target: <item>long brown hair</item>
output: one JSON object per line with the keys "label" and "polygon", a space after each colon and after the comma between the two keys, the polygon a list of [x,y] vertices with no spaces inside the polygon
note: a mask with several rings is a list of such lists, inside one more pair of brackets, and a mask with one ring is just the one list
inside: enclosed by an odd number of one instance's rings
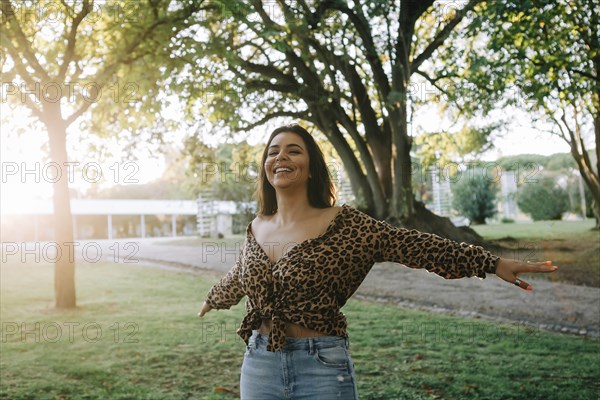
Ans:
{"label": "long brown hair", "polygon": [[258,210],[258,215],[271,215],[275,213],[278,207],[274,188],[267,179],[264,166],[268,153],[268,149],[274,137],[280,133],[287,132],[295,133],[302,137],[306,145],[309,157],[309,171],[311,177],[308,182],[308,199],[311,206],[318,208],[325,208],[332,207],[335,203],[335,188],[321,150],[314,139],[306,129],[297,124],[291,124],[276,128],[271,134],[263,152],[259,169],[259,178],[257,188]]}

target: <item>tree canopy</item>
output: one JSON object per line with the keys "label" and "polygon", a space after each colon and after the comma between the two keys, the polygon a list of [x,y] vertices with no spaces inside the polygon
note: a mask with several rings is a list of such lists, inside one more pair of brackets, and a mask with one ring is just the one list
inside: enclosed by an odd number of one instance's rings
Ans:
{"label": "tree canopy", "polygon": [[[223,0],[210,3],[214,7],[203,14],[192,40],[181,41],[177,55],[189,63],[178,71],[179,78],[173,78],[173,85],[179,85],[181,93],[189,94],[188,115],[207,115],[214,124],[236,131],[246,131],[274,120],[298,120],[322,132],[341,158],[361,208],[380,218],[431,231],[433,214],[415,214],[425,209],[416,206],[412,186],[411,154],[413,138],[409,128],[411,107],[419,105],[420,95],[409,86],[427,68],[443,74],[443,66],[436,61],[437,54],[447,51],[449,36],[482,1],[472,0],[458,5],[451,2],[441,4],[433,1],[376,1],[264,2],[256,0],[245,2]],[[438,228],[438,233],[457,238],[460,232]]]}
{"label": "tree canopy", "polygon": [[595,201],[596,228],[600,228],[600,34],[600,4],[595,0],[567,1],[529,0],[511,0],[499,2],[489,2],[464,33],[481,35],[487,45],[480,51],[470,51],[465,54],[466,63],[471,67],[467,78],[478,90],[473,98],[465,94],[465,99],[470,99],[489,108],[495,105],[516,107],[527,112],[537,124],[538,128],[560,137],[569,145],[573,157],[584,181],[592,193]]}
{"label": "tree canopy", "polygon": [[[87,132],[102,135],[114,134],[125,128],[137,134],[145,129],[152,129],[163,122],[156,112],[158,89],[163,78],[160,67],[169,59],[172,49],[169,44],[177,33],[189,26],[189,16],[201,8],[192,1],[174,7],[169,0],[155,0],[144,2],[97,2],[86,0],[73,2],[44,0],[29,2],[2,0],[1,7],[0,47],[2,51],[1,78],[7,102],[29,108],[32,116],[42,123],[48,134],[51,161],[61,168],[78,161],[68,157],[66,142],[69,128],[83,116],[88,121]],[[53,184],[53,193],[55,239],[63,255],[55,263],[56,307],[74,307],[76,303],[74,277],[73,236],[67,172],[63,171]]]}

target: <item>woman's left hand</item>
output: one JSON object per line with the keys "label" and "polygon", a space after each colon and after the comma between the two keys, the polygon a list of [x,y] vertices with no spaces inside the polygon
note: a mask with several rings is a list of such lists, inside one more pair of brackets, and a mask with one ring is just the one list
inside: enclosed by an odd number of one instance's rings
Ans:
{"label": "woman's left hand", "polygon": [[500,258],[497,263],[496,270],[496,275],[508,282],[516,285],[527,291],[533,290],[532,286],[528,283],[518,278],[520,273],[547,273],[556,271],[559,267],[552,265],[552,261],[538,262],[525,262],[517,260],[512,260]]}

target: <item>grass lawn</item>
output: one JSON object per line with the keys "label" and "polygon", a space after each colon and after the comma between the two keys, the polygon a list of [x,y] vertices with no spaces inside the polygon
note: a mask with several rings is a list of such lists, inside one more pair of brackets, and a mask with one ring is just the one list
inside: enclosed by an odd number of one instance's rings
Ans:
{"label": "grass lawn", "polygon": [[557,273],[535,275],[543,278],[587,286],[600,287],[600,232],[589,230],[595,225],[593,220],[586,221],[540,221],[528,223],[516,223],[481,225],[470,226],[481,236],[504,249],[500,255],[508,257],[536,261],[551,260],[560,267]]}
{"label": "grass lawn", "polygon": [[[40,399],[234,399],[238,397],[239,370],[245,346],[234,332],[243,314],[243,303],[227,311],[210,312],[203,320],[195,317],[205,293],[216,281],[214,277],[135,266],[100,263],[77,265],[78,308],[70,311],[53,310],[53,267],[48,264],[5,264],[0,268],[2,329],[0,367],[0,399]],[[500,324],[405,310],[397,307],[351,300],[344,309],[350,323],[351,351],[355,362],[361,399],[545,399],[597,399],[600,392],[600,341],[532,330],[516,325]]]}

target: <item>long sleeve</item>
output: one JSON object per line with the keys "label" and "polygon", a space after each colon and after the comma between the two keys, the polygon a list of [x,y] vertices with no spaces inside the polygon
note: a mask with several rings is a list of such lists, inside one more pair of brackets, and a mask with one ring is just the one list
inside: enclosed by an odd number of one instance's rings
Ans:
{"label": "long sleeve", "polygon": [[234,305],[238,304],[241,299],[246,295],[241,285],[240,279],[240,275],[243,255],[245,251],[246,243],[244,243],[235,264],[229,272],[215,285],[209,290],[205,300],[208,305],[214,309],[227,309]]}
{"label": "long sleeve", "polygon": [[246,230],[246,240],[236,264],[221,281],[208,292],[207,304],[214,308],[228,308],[240,301],[247,294],[246,314],[237,332],[247,344],[254,329],[258,328],[263,320],[272,320],[272,327],[267,346],[267,351],[279,351],[285,343],[285,323],[291,323],[317,331],[329,336],[347,337],[347,321],[340,309],[355,292],[368,274],[375,262],[391,261],[413,268],[424,268],[445,278],[455,278],[475,276],[484,278],[486,273],[494,273],[496,262],[499,258],[479,247],[444,239],[436,235],[398,228],[373,218],[349,205],[344,205],[324,232],[316,237],[297,244],[276,262],[272,262],[253,236],[250,223]]}
{"label": "long sleeve", "polygon": [[487,273],[495,273],[497,261],[499,257],[492,254],[481,247],[464,243],[459,243],[434,234],[394,227],[385,222],[375,220],[369,217],[373,225],[372,229],[375,233],[376,243],[375,247],[377,250],[375,256],[377,262],[385,261],[396,262],[411,268],[422,268],[448,279],[476,276],[480,278],[485,278]]}

